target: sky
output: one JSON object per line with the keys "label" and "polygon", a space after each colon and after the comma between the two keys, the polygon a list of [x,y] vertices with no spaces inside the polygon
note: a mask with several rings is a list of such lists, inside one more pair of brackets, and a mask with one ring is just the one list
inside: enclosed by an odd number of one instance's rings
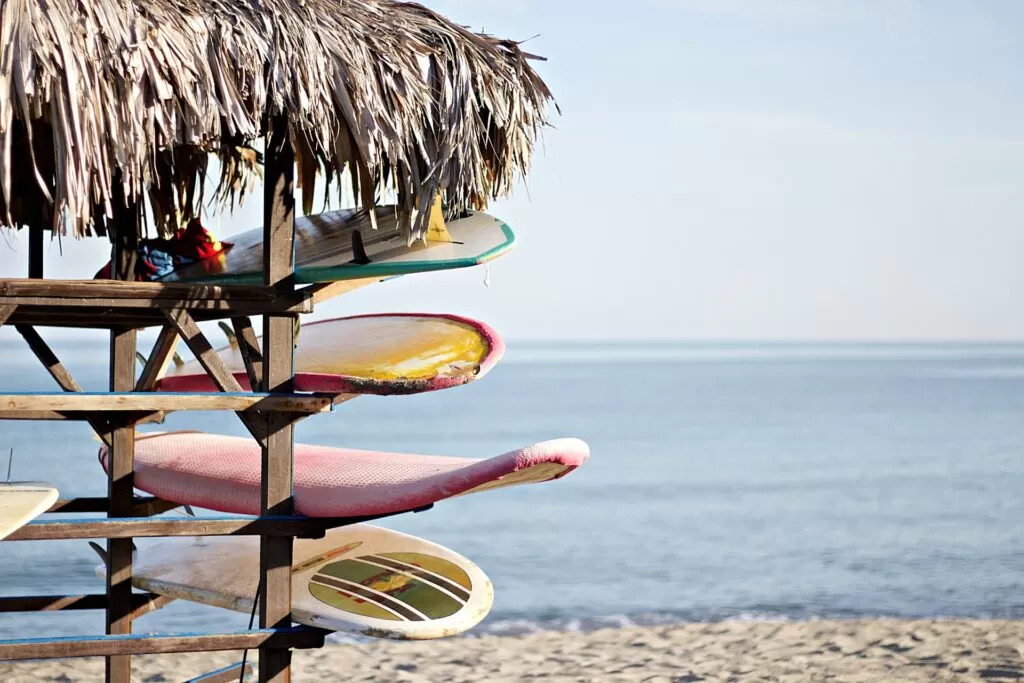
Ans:
{"label": "sky", "polygon": [[[430,7],[472,28],[526,42],[524,48],[549,59],[536,65],[563,108],[539,143],[532,174],[511,196],[488,209],[517,232],[518,248],[487,268],[407,277],[361,290],[319,307],[312,318],[385,311],[453,312],[485,319],[508,339],[617,340],[1024,340],[1024,267],[1024,77],[1020,34],[1024,5],[1013,0],[969,3],[947,0],[636,0],[630,3],[572,0],[427,0]],[[47,274],[51,277],[90,277],[108,257],[103,240],[73,241],[48,247]],[[258,200],[208,224],[220,238],[261,224]],[[26,236],[7,236],[0,246],[0,275],[24,276]]]}

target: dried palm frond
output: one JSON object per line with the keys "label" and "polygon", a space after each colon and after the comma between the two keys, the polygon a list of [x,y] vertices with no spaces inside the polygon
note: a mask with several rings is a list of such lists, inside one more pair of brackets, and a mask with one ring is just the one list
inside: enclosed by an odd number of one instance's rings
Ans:
{"label": "dried palm frond", "polygon": [[471,32],[420,5],[390,0],[204,0],[0,0],[0,225],[17,226],[46,218],[55,230],[69,223],[77,236],[104,231],[114,200],[137,202],[148,192],[156,229],[166,233],[199,210],[206,154],[219,155],[222,170],[216,197],[232,205],[252,191],[262,160],[251,144],[263,135],[270,116],[287,115],[299,166],[304,208],[309,209],[317,171],[329,182],[348,171],[356,201],[369,206],[384,192],[396,193],[409,239],[422,235],[432,202],[439,193],[450,213],[483,206],[490,199],[507,193],[518,175],[528,173],[535,140],[546,123],[551,94],[517,43]]}

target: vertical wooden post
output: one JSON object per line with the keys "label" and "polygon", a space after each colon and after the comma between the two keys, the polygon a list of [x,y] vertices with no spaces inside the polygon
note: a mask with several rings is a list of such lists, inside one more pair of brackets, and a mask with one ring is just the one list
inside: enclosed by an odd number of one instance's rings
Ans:
{"label": "vertical wooden post", "polygon": [[[274,117],[270,119],[265,160],[264,233],[264,275],[266,284],[287,291],[293,290],[294,192],[294,154],[285,117]],[[266,418],[266,437],[262,452],[262,514],[288,515],[293,513],[292,489],[294,432],[292,421],[287,414],[267,413]],[[291,571],[293,547],[291,538],[262,536],[261,541],[260,623],[262,627],[285,627],[291,624]],[[293,318],[289,316],[263,315],[264,391],[292,391],[294,333]],[[290,650],[261,648],[259,658],[259,681],[290,682]]]}
{"label": "vertical wooden post", "polygon": [[[107,588],[106,633],[111,634],[130,634],[132,630],[132,560],[133,540],[127,539],[107,539]],[[110,434],[111,444],[108,477],[108,517],[130,517],[133,513],[134,453],[135,439],[134,425],[126,426],[115,425]],[[138,219],[137,206],[124,206],[118,201],[116,208],[114,243],[112,254],[112,273],[116,279],[133,279],[136,254]],[[111,391],[130,391],[134,390],[137,339],[136,331],[119,329],[110,332],[110,366],[109,387]],[[131,655],[106,657],[106,680],[110,683],[131,683]]]}
{"label": "vertical wooden post", "polygon": [[41,279],[44,275],[43,260],[44,252],[44,231],[42,225],[32,225],[28,227],[29,233],[29,259],[28,278]]}

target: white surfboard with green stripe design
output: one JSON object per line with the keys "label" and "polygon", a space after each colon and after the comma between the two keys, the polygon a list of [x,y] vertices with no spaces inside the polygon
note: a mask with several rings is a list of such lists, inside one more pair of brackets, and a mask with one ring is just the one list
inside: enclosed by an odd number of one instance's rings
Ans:
{"label": "white surfboard with green stripe design", "polygon": [[[395,639],[430,639],[457,635],[475,626],[490,612],[494,590],[488,577],[473,562],[437,544],[388,529],[363,524],[332,530],[321,539],[295,541],[293,570],[293,619],[299,623],[331,630]],[[133,581],[137,588],[172,597],[250,613],[258,584],[259,549],[257,538],[222,537],[168,540],[139,550]]]}

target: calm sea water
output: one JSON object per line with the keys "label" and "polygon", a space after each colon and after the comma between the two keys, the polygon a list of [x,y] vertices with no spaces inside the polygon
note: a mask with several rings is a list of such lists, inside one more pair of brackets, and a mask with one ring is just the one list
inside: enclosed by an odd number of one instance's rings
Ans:
{"label": "calm sea water", "polygon": [[[546,345],[512,343],[505,361],[479,383],[447,392],[397,399],[362,398],[300,425],[297,437],[303,442],[484,457],[549,437],[578,436],[590,442],[593,459],[563,481],[472,496],[439,504],[430,512],[387,520],[384,525],[435,540],[474,559],[494,579],[496,607],[479,632],[515,632],[543,627],[570,628],[686,620],[877,616],[1024,617],[1024,346]],[[0,453],[15,448],[14,478],[52,481],[65,494],[104,495],[105,477],[95,458],[97,444],[82,424],[0,423]],[[101,591],[96,558],[84,542],[0,543],[2,594],[45,594]],[[178,603],[138,621],[137,630],[209,630],[244,626],[247,617],[211,608]],[[100,613],[0,616],[0,637],[101,632]],[[0,339],[0,385],[6,390],[50,389],[52,383],[16,339]],[[103,388],[102,348],[67,340],[53,344],[76,376],[89,387]],[[217,414],[176,414],[161,428],[191,428],[243,434],[237,420]]]}

